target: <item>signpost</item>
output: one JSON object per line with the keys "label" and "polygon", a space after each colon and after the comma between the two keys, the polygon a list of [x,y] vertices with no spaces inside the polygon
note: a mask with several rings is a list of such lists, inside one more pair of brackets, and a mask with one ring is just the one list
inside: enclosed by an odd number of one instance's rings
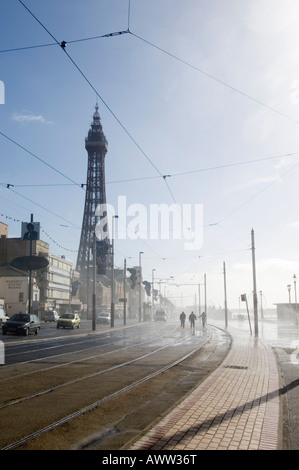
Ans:
{"label": "signpost", "polygon": [[11,266],[20,270],[29,271],[29,281],[28,304],[28,313],[31,313],[32,282],[32,271],[41,269],[49,265],[49,263],[47,259],[41,256],[37,256],[33,255],[32,242],[40,239],[40,222],[33,222],[33,214],[31,214],[30,223],[22,222],[22,240],[29,241],[30,247],[30,256],[23,256],[12,260],[10,264]]}
{"label": "signpost", "polygon": [[250,318],[248,304],[247,297],[246,293],[241,295],[241,301],[245,301],[246,302],[246,306],[248,319],[250,330],[250,331],[252,335],[252,331]]}

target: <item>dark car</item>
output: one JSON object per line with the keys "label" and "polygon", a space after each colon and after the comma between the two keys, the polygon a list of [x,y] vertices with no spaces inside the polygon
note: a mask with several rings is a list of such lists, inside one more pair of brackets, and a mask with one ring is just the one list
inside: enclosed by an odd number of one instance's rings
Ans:
{"label": "dark car", "polygon": [[40,320],[36,315],[32,314],[19,313],[14,315],[2,325],[2,332],[4,336],[6,333],[10,333],[21,334],[26,336],[30,334],[29,333],[33,332],[37,334],[40,327]]}

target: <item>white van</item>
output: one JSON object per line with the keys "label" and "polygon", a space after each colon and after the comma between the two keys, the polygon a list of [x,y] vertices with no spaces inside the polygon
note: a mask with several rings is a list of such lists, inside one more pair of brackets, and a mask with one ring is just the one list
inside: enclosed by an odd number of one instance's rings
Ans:
{"label": "white van", "polygon": [[155,321],[167,321],[167,314],[165,310],[161,309],[157,309],[155,313]]}
{"label": "white van", "polygon": [[9,317],[6,313],[4,309],[0,307],[0,325],[1,325],[6,322],[9,318]]}
{"label": "white van", "polygon": [[59,316],[57,312],[55,311],[45,311],[44,316],[44,321],[47,322],[56,322],[59,318]]}

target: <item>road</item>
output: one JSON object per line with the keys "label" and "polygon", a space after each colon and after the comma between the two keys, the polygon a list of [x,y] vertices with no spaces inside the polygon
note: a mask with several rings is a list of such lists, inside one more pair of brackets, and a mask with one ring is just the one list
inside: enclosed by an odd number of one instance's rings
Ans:
{"label": "road", "polygon": [[144,432],[147,427],[151,426],[178,403],[212,371],[219,365],[229,350],[231,337],[222,330],[211,326],[204,330],[198,324],[194,333],[188,328],[182,329],[176,322],[158,323],[134,323],[123,328],[120,319],[112,329],[107,326],[97,326],[97,331],[91,331],[91,322],[82,322],[80,330],[57,330],[54,324],[43,324],[39,335],[26,337],[5,336],[5,365],[0,367],[0,449],[41,450],[61,450],[78,449],[118,450],[128,448],[131,442]]}

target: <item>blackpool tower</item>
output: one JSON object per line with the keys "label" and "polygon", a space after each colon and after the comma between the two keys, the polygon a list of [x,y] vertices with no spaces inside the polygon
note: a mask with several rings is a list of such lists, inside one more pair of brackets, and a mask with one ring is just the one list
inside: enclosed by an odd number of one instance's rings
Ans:
{"label": "blackpool tower", "polygon": [[95,244],[95,232],[96,226],[100,221],[101,217],[107,217],[105,212],[100,216],[96,215],[96,209],[100,207],[105,207],[106,203],[105,172],[105,158],[108,148],[108,143],[103,132],[102,126],[98,109],[98,105],[96,105],[92,123],[85,141],[85,146],[88,156],[86,192],[82,228],[76,268],[80,275],[81,282],[88,282],[96,262],[97,274],[105,274],[110,265],[109,260],[110,244],[107,225],[104,225],[102,232],[102,240],[97,238]]}

